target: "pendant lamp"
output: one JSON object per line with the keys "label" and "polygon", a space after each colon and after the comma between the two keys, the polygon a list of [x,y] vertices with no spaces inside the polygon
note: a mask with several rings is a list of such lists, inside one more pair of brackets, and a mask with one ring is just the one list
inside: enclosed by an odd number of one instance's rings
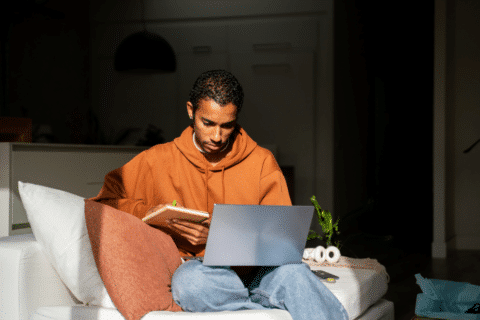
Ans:
{"label": "pendant lamp", "polygon": [[127,36],[119,45],[116,51],[114,64],[115,70],[123,72],[157,72],[164,73],[175,72],[176,68],[176,61],[174,51],[167,41],[157,34],[145,30]]}
{"label": "pendant lamp", "polygon": [[121,72],[144,73],[168,73],[175,72],[176,68],[176,60],[174,51],[168,42],[159,35],[146,30],[145,17],[145,7],[142,0],[142,17],[143,31],[131,34],[124,39],[119,45],[116,50],[114,64],[115,70]]}

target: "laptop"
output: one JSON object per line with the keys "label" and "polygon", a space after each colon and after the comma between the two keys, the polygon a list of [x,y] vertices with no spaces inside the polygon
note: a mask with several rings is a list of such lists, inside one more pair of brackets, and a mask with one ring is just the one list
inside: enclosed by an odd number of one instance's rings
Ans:
{"label": "laptop", "polygon": [[288,264],[301,263],[314,211],[314,206],[286,206],[264,205],[245,205],[215,204],[204,256],[203,264],[207,266],[277,266]]}

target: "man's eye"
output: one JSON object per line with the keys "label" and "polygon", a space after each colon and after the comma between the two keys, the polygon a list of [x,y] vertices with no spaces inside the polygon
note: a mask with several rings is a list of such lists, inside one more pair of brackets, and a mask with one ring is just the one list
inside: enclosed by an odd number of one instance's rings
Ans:
{"label": "man's eye", "polygon": [[204,125],[207,126],[211,126],[212,124],[208,122],[204,122]]}

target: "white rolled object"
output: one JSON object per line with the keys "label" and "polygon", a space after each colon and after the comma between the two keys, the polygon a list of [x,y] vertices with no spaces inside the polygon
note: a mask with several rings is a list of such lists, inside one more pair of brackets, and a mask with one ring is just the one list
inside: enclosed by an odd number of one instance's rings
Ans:
{"label": "white rolled object", "polygon": [[323,263],[325,261],[326,255],[326,251],[324,247],[322,246],[317,246],[319,247],[315,248],[313,255],[315,261],[319,263]]}
{"label": "white rolled object", "polygon": [[333,246],[329,246],[326,250],[325,255],[326,260],[330,263],[337,263],[341,255],[339,250],[337,247]]}
{"label": "white rolled object", "polygon": [[303,255],[303,259],[307,260],[312,259],[313,259],[313,256],[315,248],[305,248],[304,251]]}

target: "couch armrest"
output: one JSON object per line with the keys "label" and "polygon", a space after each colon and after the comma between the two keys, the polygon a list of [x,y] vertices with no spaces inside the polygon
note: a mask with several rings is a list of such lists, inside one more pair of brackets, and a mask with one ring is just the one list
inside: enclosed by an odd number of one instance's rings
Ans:
{"label": "couch armrest", "polygon": [[46,306],[74,305],[78,303],[63,283],[55,270],[46,257],[32,234],[26,235],[19,235],[0,238],[0,319],[17,320],[25,320],[30,319],[30,315],[39,307]]}

